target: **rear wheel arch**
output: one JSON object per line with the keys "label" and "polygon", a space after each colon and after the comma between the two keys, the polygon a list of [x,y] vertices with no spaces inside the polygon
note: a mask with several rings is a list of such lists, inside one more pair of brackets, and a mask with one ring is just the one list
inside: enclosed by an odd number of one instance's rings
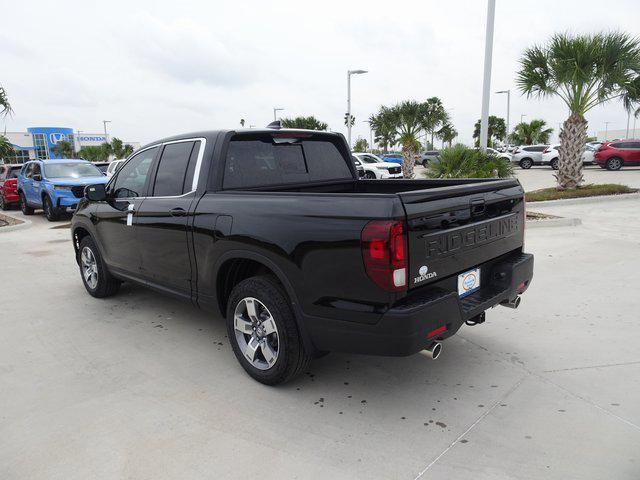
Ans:
{"label": "rear wheel arch", "polygon": [[222,255],[218,260],[214,269],[216,296],[219,313],[226,318],[228,299],[234,287],[244,280],[253,276],[266,275],[271,275],[280,283],[291,304],[299,331],[309,352],[315,350],[309,336],[306,328],[301,320],[302,312],[293,286],[282,270],[271,260],[261,254],[247,251],[229,251]]}

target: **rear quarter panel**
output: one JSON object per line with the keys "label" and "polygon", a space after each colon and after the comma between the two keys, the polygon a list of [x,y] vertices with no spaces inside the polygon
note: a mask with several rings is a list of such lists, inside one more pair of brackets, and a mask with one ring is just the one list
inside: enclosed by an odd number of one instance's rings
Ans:
{"label": "rear quarter panel", "polygon": [[[298,304],[305,315],[375,323],[385,307],[394,300],[394,295],[380,290],[365,274],[360,245],[360,234],[366,223],[374,219],[404,218],[404,211],[398,198],[388,195],[364,195],[226,192],[205,194],[199,202],[194,219],[194,252],[197,263],[197,287],[199,303],[216,304],[217,259],[228,253],[238,254],[245,252],[258,254],[277,265],[293,287]],[[231,229],[225,232],[215,230],[216,220],[221,214],[233,218],[223,224]],[[349,311],[349,318],[343,318],[345,310]]]}

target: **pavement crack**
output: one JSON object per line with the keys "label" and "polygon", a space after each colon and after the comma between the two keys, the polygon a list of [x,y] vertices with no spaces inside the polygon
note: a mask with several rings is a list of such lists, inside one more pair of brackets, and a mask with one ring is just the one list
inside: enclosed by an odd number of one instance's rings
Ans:
{"label": "pavement crack", "polygon": [[516,383],[491,405],[491,407],[484,412],[462,433],[421,471],[417,475],[413,480],[418,480],[450,450],[485,418],[499,405],[506,399],[522,384],[524,380],[531,375],[528,373],[520,378]]}
{"label": "pavement crack", "polygon": [[589,369],[602,368],[621,366],[640,364],[640,361],[632,361],[628,362],[609,364],[605,364],[588,366],[568,368],[562,369],[548,370],[542,372],[544,373],[554,373],[568,371],[572,371]]}

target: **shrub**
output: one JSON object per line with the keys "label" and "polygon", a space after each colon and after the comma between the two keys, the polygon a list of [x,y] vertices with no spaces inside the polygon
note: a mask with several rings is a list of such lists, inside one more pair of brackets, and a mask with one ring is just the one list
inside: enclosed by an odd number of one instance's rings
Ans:
{"label": "shrub", "polygon": [[440,151],[438,160],[429,163],[426,175],[430,178],[491,178],[495,177],[504,178],[513,176],[514,173],[512,164],[507,160],[488,153],[484,153],[477,149],[458,144],[454,146],[445,148]]}

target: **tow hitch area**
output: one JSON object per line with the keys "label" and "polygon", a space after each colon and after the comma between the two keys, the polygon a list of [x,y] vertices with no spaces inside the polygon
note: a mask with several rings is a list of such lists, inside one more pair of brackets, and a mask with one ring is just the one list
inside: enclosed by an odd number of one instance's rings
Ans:
{"label": "tow hitch area", "polygon": [[472,326],[486,322],[485,321],[485,312],[483,312],[478,315],[470,319],[465,321],[465,325]]}

